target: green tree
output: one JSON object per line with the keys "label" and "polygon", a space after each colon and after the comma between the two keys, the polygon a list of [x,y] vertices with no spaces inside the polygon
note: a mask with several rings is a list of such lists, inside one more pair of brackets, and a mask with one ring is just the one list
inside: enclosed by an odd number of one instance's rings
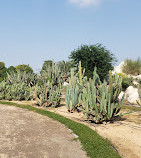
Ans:
{"label": "green tree", "polygon": [[33,73],[33,69],[28,65],[23,64],[21,65],[16,66],[16,71],[19,71],[24,72],[25,71],[27,73]]}
{"label": "green tree", "polygon": [[116,61],[116,59],[112,53],[103,46],[101,45],[103,44],[98,44],[94,45],[81,45],[81,47],[71,52],[71,55],[69,57],[73,62],[75,67],[77,68],[80,60],[82,64],[83,69],[84,67],[85,69],[85,75],[89,77],[87,78],[92,78],[93,74],[94,67],[97,67],[97,72],[100,77],[101,80],[107,79],[108,74],[109,70],[113,70],[113,66]]}
{"label": "green tree", "polygon": [[10,66],[9,68],[8,66],[7,72],[16,72],[16,68],[14,66]]}
{"label": "green tree", "polygon": [[51,60],[47,60],[49,61],[44,61],[44,63],[42,67],[41,71],[43,70],[47,70],[46,69],[48,66],[51,67],[52,67],[52,65],[53,61]]}
{"label": "green tree", "polygon": [[5,63],[4,62],[0,62],[0,82],[6,77],[6,73],[7,69],[5,66]]}

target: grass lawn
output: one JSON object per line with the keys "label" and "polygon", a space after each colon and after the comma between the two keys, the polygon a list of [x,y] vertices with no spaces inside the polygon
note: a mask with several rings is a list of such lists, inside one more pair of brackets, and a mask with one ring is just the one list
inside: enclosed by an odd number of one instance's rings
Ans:
{"label": "grass lawn", "polygon": [[72,130],[77,136],[78,134],[78,138],[80,141],[84,150],[86,151],[88,156],[91,158],[120,158],[120,156],[117,152],[112,146],[111,143],[101,137],[94,131],[88,127],[80,123],[78,123],[62,116],[58,114],[42,109],[37,108],[32,106],[27,105],[23,105],[10,102],[0,101],[0,104],[5,104],[27,109],[49,117],[53,119],[58,121],[63,124],[68,128]]}

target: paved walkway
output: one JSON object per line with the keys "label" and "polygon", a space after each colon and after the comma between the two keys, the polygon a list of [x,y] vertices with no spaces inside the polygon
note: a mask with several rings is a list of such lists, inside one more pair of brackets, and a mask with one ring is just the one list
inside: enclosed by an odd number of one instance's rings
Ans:
{"label": "paved walkway", "polygon": [[28,110],[15,107],[6,105],[0,105],[0,158],[85,158],[87,157],[85,152],[81,149],[80,143],[77,141],[75,141],[71,140],[76,137],[62,124],[49,118],[33,112],[29,111]]}

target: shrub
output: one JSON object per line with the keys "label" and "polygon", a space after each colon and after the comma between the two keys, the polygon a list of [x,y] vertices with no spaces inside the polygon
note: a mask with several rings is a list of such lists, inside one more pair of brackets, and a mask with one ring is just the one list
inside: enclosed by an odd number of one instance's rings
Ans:
{"label": "shrub", "polygon": [[122,73],[118,73],[118,76],[122,77],[122,90],[125,91],[126,91],[127,88],[132,85],[133,80],[132,77],[128,77],[127,75]]}
{"label": "shrub", "polygon": [[22,64],[23,65],[19,65],[15,67],[17,72],[19,71],[29,73],[33,73],[33,69],[28,65]]}
{"label": "shrub", "polygon": [[125,91],[126,91],[127,88],[132,85],[132,78],[126,77],[127,78],[123,78],[122,81],[122,90]]}
{"label": "shrub", "polygon": [[137,75],[141,74],[141,60],[139,57],[138,59],[134,61],[135,60],[127,59],[125,60],[124,63],[122,70],[124,73],[132,75]]}

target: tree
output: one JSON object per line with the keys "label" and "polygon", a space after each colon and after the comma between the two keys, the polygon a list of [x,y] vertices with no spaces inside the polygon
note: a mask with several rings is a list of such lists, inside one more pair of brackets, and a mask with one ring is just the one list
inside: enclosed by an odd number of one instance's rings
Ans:
{"label": "tree", "polygon": [[23,64],[21,65],[16,66],[16,71],[19,71],[24,72],[25,71],[27,73],[33,73],[33,69],[28,65]]}
{"label": "tree", "polygon": [[0,62],[0,82],[6,77],[6,73],[7,69],[5,66],[5,63],[4,62]]}
{"label": "tree", "polygon": [[11,72],[16,72],[16,68],[13,66],[9,66],[11,67],[8,67],[7,71],[8,73]]}
{"label": "tree", "polygon": [[71,55],[69,57],[73,62],[75,67],[78,67],[79,61],[81,61],[83,69],[84,68],[86,69],[85,74],[88,78],[92,78],[93,74],[94,67],[97,67],[97,72],[100,77],[101,80],[107,79],[108,74],[109,70],[113,70],[113,66],[116,61],[116,59],[112,53],[103,46],[101,45],[103,44],[97,44],[95,45],[81,45],[80,48],[77,49],[71,52]]}
{"label": "tree", "polygon": [[42,67],[42,70],[40,71],[45,70],[47,69],[45,68],[49,67],[47,66],[52,67],[52,65],[53,61],[51,60],[47,60],[49,61],[44,61],[44,63]]}

